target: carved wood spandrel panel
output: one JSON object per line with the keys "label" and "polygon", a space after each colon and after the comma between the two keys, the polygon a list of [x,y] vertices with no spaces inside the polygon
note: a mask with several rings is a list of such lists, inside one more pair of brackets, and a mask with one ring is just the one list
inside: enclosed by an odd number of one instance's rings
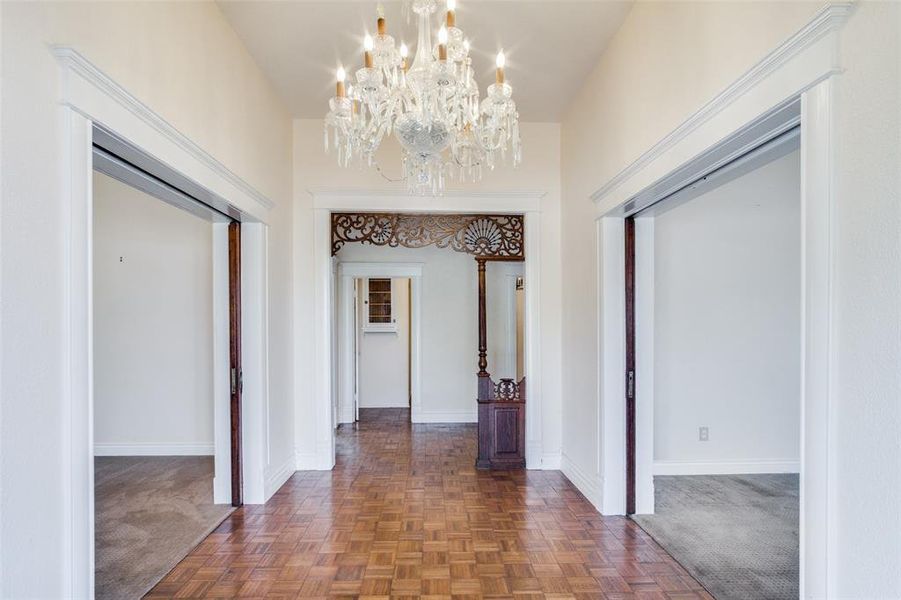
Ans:
{"label": "carved wood spandrel panel", "polygon": [[449,248],[458,252],[470,254],[477,257],[524,259],[524,224],[522,215],[452,214],[347,213],[332,213],[332,255],[336,254],[346,243],[359,243],[393,247],[420,248],[434,245],[439,248]]}

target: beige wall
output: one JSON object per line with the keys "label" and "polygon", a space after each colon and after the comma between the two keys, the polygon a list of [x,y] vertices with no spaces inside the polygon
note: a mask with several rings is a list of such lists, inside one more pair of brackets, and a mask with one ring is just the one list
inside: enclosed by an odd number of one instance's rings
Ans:
{"label": "beige wall", "polygon": [[96,455],[179,454],[213,454],[213,262],[212,223],[96,171],[93,178],[94,194],[93,300],[94,308],[94,445]]}
{"label": "beige wall", "polygon": [[[645,291],[653,303],[653,456],[659,474],[701,474],[760,469],[797,469],[800,451],[801,266],[800,257],[800,158],[797,150],[653,217],[653,289]],[[698,429],[707,426],[710,440],[700,442]],[[643,248],[645,229],[636,233],[638,247]]]}
{"label": "beige wall", "polygon": [[[542,360],[541,388],[543,400],[542,413],[543,453],[558,454],[560,446],[560,329],[561,315],[560,244],[560,126],[552,123],[524,123],[521,127],[524,150],[523,163],[518,169],[499,167],[493,172],[486,172],[480,184],[449,188],[483,192],[541,191],[545,193],[541,200],[541,229],[540,233]],[[407,195],[399,183],[387,181],[376,169],[364,166],[343,168],[338,165],[334,151],[326,156],[323,149],[323,125],[322,120],[294,120],[295,231],[295,268],[297,273],[313,273],[313,191],[325,189],[371,191],[400,190],[398,194]],[[299,454],[315,453],[314,422],[303,415],[313,414],[312,400],[314,344],[314,289],[306,284],[307,280],[297,279],[295,290],[296,355],[297,411],[297,449]],[[400,146],[392,136],[384,142],[377,155],[381,170],[388,178],[397,179],[400,175]]]}
{"label": "beige wall", "polygon": [[360,408],[408,408],[410,404],[410,319],[411,315],[410,278],[397,278],[391,280],[391,300],[395,329],[391,331],[366,331],[364,326],[368,313],[365,279],[358,279],[357,319],[358,329],[356,334],[359,341],[358,356],[358,400]]}
{"label": "beige wall", "polygon": [[276,202],[270,234],[270,408],[271,464],[289,459],[293,444],[291,305],[291,123],[287,112],[214,3],[205,2],[92,3],[2,2],[2,26],[2,207],[0,211],[0,282],[3,292],[0,392],[0,489],[0,597],[65,598],[71,576],[63,571],[68,550],[63,534],[69,517],[69,501],[64,492],[69,452],[63,399],[67,391],[65,320],[66,217],[61,177],[64,145],[59,108],[59,69],[49,50],[49,44],[71,45],[192,140]]}
{"label": "beige wall", "polygon": [[[339,169],[333,155],[323,156],[321,120],[292,120],[214,4],[206,2],[93,3],[2,3],[2,205],[0,209],[0,287],[3,291],[0,358],[0,597],[65,597],[70,574],[65,573],[67,502],[64,493],[67,453],[65,319],[66,215],[60,176],[64,145],[58,109],[59,73],[47,44],[72,45],[180,131],[275,201],[269,238],[270,404],[271,465],[278,465],[293,452],[311,453],[313,358],[313,219],[311,187],[386,190],[393,186],[372,169]],[[474,189],[485,191],[543,190],[541,238],[542,414],[546,454],[561,448],[584,472],[598,473],[597,372],[597,250],[593,207],[587,197],[800,27],[820,7],[820,2],[641,2],[636,5],[574,100],[562,124],[524,123],[524,163],[519,170],[500,168]],[[875,597],[901,596],[897,572],[900,538],[884,533],[901,529],[897,500],[901,492],[901,459],[898,447],[901,345],[898,314],[901,261],[899,182],[899,4],[861,2],[841,36],[844,73],[836,79],[838,157],[836,227],[835,479],[844,492],[833,502],[837,567],[831,574],[837,595]],[[398,149],[389,141],[378,159],[389,177],[399,175]]]}
{"label": "beige wall", "polygon": [[[898,597],[901,591],[896,559],[901,553],[901,538],[885,533],[900,530],[901,454],[895,433],[901,428],[901,372],[896,368],[901,360],[901,292],[897,274],[901,269],[901,204],[899,200],[899,22],[901,5],[887,2],[859,2],[841,35],[841,63],[845,70],[836,80],[836,137],[840,142],[836,166],[834,360],[835,421],[833,486],[843,491],[830,506],[834,541],[829,577],[836,597]],[[562,125],[563,335],[564,458],[592,477],[601,477],[598,420],[597,272],[598,264],[595,212],[589,196],[796,31],[821,7],[820,3],[723,2],[637,2],[566,114]]]}
{"label": "beige wall", "polygon": [[589,196],[739,76],[778,43],[796,31],[821,4],[813,3],[733,2],[639,2],[633,8],[566,113],[561,128],[561,164],[563,249],[563,340],[564,454],[586,473],[600,474],[598,439],[598,386],[597,249],[595,212]]}

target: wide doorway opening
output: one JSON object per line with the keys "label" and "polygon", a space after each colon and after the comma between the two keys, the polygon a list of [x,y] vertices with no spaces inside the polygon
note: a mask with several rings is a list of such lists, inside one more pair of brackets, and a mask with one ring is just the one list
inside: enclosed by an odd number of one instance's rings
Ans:
{"label": "wide doorway opening", "polygon": [[354,279],[354,343],[356,347],[354,371],[355,385],[355,422],[374,422],[383,423],[410,422],[412,399],[411,337],[412,333],[412,279],[403,277],[369,277]]}
{"label": "wide doorway opening", "polygon": [[799,547],[802,320],[800,131],[795,128],[657,203],[625,219],[626,411],[627,440],[626,512],[717,599],[787,599],[799,596]]}
{"label": "wide doorway opening", "polygon": [[375,421],[447,426],[478,440],[478,458],[473,461],[479,468],[521,468],[525,466],[525,429],[528,303],[525,295],[524,230],[522,215],[366,213],[332,213],[332,252],[335,277],[334,296],[334,365],[333,424],[338,428]]}
{"label": "wide doorway opening", "polygon": [[[101,129],[96,129],[93,153],[91,263],[93,404],[92,417],[94,584],[96,598],[142,597],[242,502],[240,406],[242,394],[240,288],[240,224],[234,217],[204,203],[147,169],[160,165]],[[221,380],[230,373],[230,386]]]}

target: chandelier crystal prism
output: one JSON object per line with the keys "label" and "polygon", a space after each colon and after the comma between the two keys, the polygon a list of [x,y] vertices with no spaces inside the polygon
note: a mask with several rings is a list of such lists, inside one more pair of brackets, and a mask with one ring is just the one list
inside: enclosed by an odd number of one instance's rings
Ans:
{"label": "chandelier crystal prism", "polygon": [[363,67],[357,70],[351,83],[346,85],[347,74],[341,66],[337,73],[336,95],[329,102],[330,109],[325,119],[325,151],[334,146],[340,166],[347,166],[354,162],[372,166],[376,164],[374,155],[385,137],[394,134],[401,144],[403,177],[410,193],[439,195],[444,192],[449,177],[461,182],[480,181],[484,170],[492,170],[511,154],[513,167],[520,165],[522,153],[516,105],[512,98],[512,88],[504,76],[505,57],[502,51],[497,54],[495,82],[487,88],[487,96],[482,100],[474,76],[469,42],[456,24],[456,1],[448,0],[444,23],[437,35],[437,44],[432,44],[433,15],[438,11],[438,0],[410,0],[410,8],[418,19],[418,36],[415,59],[408,64],[409,50],[404,42],[397,48],[395,39],[388,34],[385,17],[379,4],[376,36],[365,35]]}

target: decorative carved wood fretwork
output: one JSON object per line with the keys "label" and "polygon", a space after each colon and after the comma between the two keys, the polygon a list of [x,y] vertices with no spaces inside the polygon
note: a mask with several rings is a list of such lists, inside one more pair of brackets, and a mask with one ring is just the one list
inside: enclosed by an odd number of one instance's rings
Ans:
{"label": "decorative carved wood fretwork", "polygon": [[432,245],[484,258],[524,259],[524,224],[522,215],[454,214],[345,213],[332,213],[332,254],[337,253],[345,244],[354,242],[380,246],[420,248]]}
{"label": "decorative carved wood fretwork", "polygon": [[503,378],[496,383],[494,391],[495,399],[500,401],[515,402],[524,400],[524,393],[525,381],[524,377],[518,384],[513,378]]}

